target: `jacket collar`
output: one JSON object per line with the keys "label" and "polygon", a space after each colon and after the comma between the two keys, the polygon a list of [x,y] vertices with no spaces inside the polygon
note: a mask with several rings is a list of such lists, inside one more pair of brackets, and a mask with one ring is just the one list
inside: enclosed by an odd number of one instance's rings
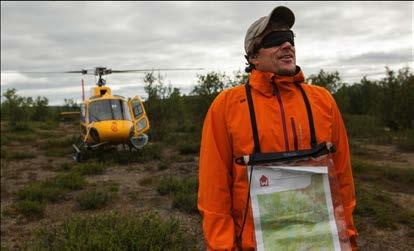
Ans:
{"label": "jacket collar", "polygon": [[304,75],[302,71],[299,66],[296,66],[296,74],[293,76],[284,76],[278,75],[274,73],[268,72],[264,72],[254,69],[251,73],[249,80],[249,82],[253,89],[268,97],[273,96],[273,90],[272,83],[274,82],[281,91],[292,91],[295,87],[295,83],[304,83]]}

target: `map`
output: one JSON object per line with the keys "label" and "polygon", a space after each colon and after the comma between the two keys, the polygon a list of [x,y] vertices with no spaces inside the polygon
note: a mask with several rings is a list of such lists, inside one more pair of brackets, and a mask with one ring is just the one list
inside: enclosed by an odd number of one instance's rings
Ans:
{"label": "map", "polygon": [[257,246],[258,250],[284,250],[288,251],[309,250],[341,250],[339,245],[338,234],[334,218],[326,167],[303,167],[292,169],[288,167],[278,168],[267,167],[255,167],[253,174],[251,194]]}

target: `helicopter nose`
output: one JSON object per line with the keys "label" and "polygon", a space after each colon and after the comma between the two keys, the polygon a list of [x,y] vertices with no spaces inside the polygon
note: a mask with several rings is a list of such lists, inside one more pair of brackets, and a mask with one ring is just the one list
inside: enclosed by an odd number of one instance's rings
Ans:
{"label": "helicopter nose", "polygon": [[129,139],[129,135],[131,126],[133,126],[132,121],[127,121],[114,120],[110,121],[102,121],[96,122],[94,123],[94,127],[98,131],[99,135],[100,142],[104,142],[107,141],[111,143],[123,143],[123,142],[127,143]]}

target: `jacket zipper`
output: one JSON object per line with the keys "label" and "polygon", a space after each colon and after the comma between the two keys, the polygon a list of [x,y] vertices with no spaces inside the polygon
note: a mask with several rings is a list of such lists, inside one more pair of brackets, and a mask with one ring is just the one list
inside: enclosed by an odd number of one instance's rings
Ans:
{"label": "jacket zipper", "polygon": [[280,94],[276,84],[272,78],[272,86],[273,96],[274,94],[277,98],[279,106],[281,113],[284,136],[285,146],[286,151],[289,151],[289,142],[287,130],[286,123],[285,113],[284,108]]}
{"label": "jacket zipper", "polygon": [[294,141],[294,148],[297,152],[298,148],[298,139],[296,131],[295,121],[293,117],[291,117],[291,125],[293,133]]}

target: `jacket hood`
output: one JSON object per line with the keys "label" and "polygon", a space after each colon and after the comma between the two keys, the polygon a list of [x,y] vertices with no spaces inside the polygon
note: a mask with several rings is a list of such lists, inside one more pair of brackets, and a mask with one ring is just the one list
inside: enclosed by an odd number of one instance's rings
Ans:
{"label": "jacket hood", "polygon": [[272,83],[275,82],[279,89],[285,91],[290,91],[295,88],[295,83],[303,83],[305,79],[304,80],[304,75],[300,67],[296,65],[296,74],[293,76],[284,76],[280,75],[270,72],[264,72],[254,69],[252,71],[249,80],[249,82],[253,89],[268,97],[273,96],[273,90]]}

